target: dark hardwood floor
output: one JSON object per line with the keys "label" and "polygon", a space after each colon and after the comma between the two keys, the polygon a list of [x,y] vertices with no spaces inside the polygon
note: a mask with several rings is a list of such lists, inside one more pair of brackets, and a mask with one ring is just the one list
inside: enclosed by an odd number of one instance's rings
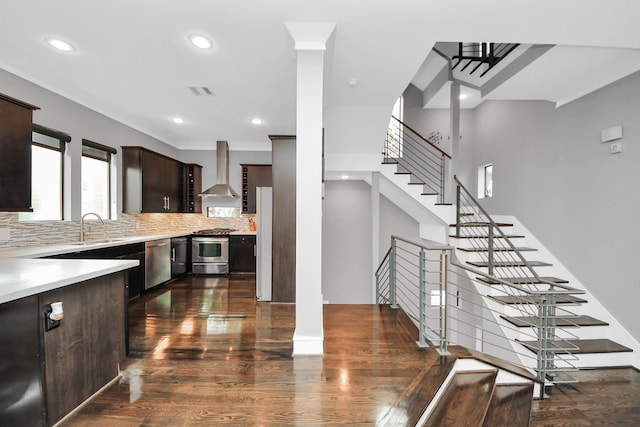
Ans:
{"label": "dark hardwood floor", "polygon": [[[255,282],[253,276],[222,278],[211,276],[189,276],[158,289],[152,290],[130,304],[130,355],[121,366],[122,377],[61,423],[65,426],[176,426],[209,425],[263,426],[278,425],[374,425],[384,417],[426,367],[438,368],[445,361],[434,351],[417,350],[414,342],[397,323],[395,311],[371,305],[324,305],[325,352],[323,356],[293,358],[291,354],[295,312],[293,304],[257,303],[254,296]],[[640,425],[640,375],[636,370],[583,371],[583,382],[572,388],[566,387],[553,389],[551,399],[534,402],[532,426],[593,425]],[[395,417],[397,426],[403,425],[401,418]]]}

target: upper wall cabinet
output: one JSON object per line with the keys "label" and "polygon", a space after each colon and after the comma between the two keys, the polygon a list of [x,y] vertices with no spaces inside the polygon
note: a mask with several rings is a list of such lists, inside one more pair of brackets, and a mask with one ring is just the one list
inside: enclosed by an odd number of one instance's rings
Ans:
{"label": "upper wall cabinet", "polygon": [[197,176],[192,183],[189,179],[189,171],[200,175],[200,168],[195,165],[186,165],[174,159],[141,147],[123,147],[123,213],[155,213],[198,212],[189,208],[189,198],[192,193],[198,194],[200,189],[191,187],[198,182]]}
{"label": "upper wall cabinet", "polygon": [[248,165],[242,164],[242,213],[256,213],[256,187],[272,187],[272,165]]}
{"label": "upper wall cabinet", "polygon": [[0,94],[0,211],[32,211],[31,200],[31,139],[33,111],[40,108],[2,94]]}

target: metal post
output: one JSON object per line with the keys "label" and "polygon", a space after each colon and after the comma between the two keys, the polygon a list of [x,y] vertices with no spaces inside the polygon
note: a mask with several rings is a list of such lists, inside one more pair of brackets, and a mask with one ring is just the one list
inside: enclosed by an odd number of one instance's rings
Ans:
{"label": "metal post", "polygon": [[492,276],[494,275],[494,231],[492,222],[489,219],[488,230],[488,274]]}
{"label": "metal post", "polygon": [[438,352],[442,355],[448,354],[447,343],[447,304],[446,300],[447,290],[447,278],[448,258],[447,251],[443,249],[440,259],[441,263],[440,282],[440,343]]}
{"label": "metal post", "polygon": [[457,188],[456,197],[456,237],[459,238],[460,236],[460,213],[461,207],[461,188],[458,184]]}
{"label": "metal post", "polygon": [[538,378],[542,384],[539,398],[543,400],[545,390],[546,376],[548,343],[547,328],[548,315],[547,310],[547,295],[540,295],[538,303],[538,341],[537,364],[537,368]]}
{"label": "metal post", "polygon": [[389,270],[390,278],[389,276],[390,298],[390,308],[397,309],[396,298],[396,240],[391,237],[391,251],[389,261]]}
{"label": "metal post", "polygon": [[419,289],[419,301],[420,305],[419,309],[420,313],[419,328],[419,339],[417,343],[420,348],[424,348],[428,346],[427,345],[425,337],[426,331],[426,317],[425,319],[426,312],[425,308],[426,296],[425,258],[425,250],[421,249],[419,256],[419,282],[420,280]]}
{"label": "metal post", "polygon": [[440,203],[444,203],[445,201],[445,156],[441,154],[441,163],[440,168],[441,166],[440,181]]}

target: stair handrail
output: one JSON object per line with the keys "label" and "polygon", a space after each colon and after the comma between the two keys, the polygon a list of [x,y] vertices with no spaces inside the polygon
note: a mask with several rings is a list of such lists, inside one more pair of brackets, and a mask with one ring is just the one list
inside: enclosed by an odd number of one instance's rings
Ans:
{"label": "stair handrail", "polygon": [[[565,368],[559,369],[556,362],[568,365],[569,369],[576,369],[570,362],[575,346],[558,351],[549,343],[556,338],[556,329],[567,330],[557,327],[554,320],[555,314],[555,297],[561,295],[586,293],[571,287],[552,282],[552,289],[539,291],[522,287],[485,272],[457,262],[455,255],[456,248],[452,245],[430,241],[423,243],[398,236],[392,234],[390,247],[376,271],[376,299],[379,304],[388,304],[393,309],[401,308],[404,313],[414,320],[419,330],[417,345],[421,348],[432,346],[442,355],[448,354],[449,337],[448,332],[448,299],[460,299],[460,293],[449,293],[449,274],[458,275],[450,266],[486,277],[506,287],[505,294],[526,300],[528,295],[537,297],[532,303],[540,321],[530,326],[536,328],[535,339],[538,343],[537,362],[536,369],[538,378],[543,385],[548,376]],[[434,305],[432,293],[431,303],[427,303],[427,288],[436,286],[439,290],[438,302],[434,303],[439,307],[439,325],[434,327],[427,324],[435,319],[426,314],[426,304]],[[440,251],[440,259],[428,258],[425,251]],[[427,262],[439,264],[437,272],[426,267]],[[439,279],[428,279],[427,274],[439,274]],[[397,243],[404,242],[414,248],[408,248]],[[544,386],[540,390],[540,398],[544,398]],[[418,256],[418,263],[407,256]],[[512,293],[509,289],[520,292],[521,296]],[[468,297],[465,303],[474,304]],[[489,308],[483,302],[482,307]],[[414,269],[412,273],[407,268]],[[513,341],[505,336],[507,340]]]}
{"label": "stair handrail", "polygon": [[409,130],[419,138],[427,144],[442,154],[442,155],[451,160],[451,156],[430,141],[408,125],[399,119],[392,115],[391,117],[404,127]]}
{"label": "stair handrail", "polygon": [[407,173],[411,175],[411,183],[423,185],[423,194],[438,195],[438,203],[445,203],[445,192],[448,191],[447,172],[451,167],[451,156],[398,118],[392,115],[389,124],[382,152],[383,156],[383,163],[397,164],[396,173]]}
{"label": "stair handrail", "polygon": [[[491,230],[497,230],[501,238],[508,244],[511,249],[522,262],[524,267],[532,274],[536,281],[551,286],[553,288],[558,287],[562,287],[575,293],[584,294],[585,292],[581,290],[567,286],[541,278],[528,262],[522,253],[512,242],[474,196],[469,191],[461,182],[455,174],[454,179],[458,186],[458,191],[462,190],[469,199],[474,202],[475,206],[487,219],[489,223],[487,227]],[[460,237],[460,213],[461,205],[459,201],[456,205],[456,237]],[[493,258],[493,254],[490,249],[488,256],[491,261]],[[494,280],[500,281],[498,277],[493,277]],[[462,265],[462,268],[469,269],[468,267]],[[461,199],[458,196],[458,201]]]}

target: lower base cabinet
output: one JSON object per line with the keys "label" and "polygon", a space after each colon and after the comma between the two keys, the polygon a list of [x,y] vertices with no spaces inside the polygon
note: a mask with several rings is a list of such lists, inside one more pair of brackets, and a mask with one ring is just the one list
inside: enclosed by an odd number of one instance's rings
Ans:
{"label": "lower base cabinet", "polygon": [[125,296],[126,272],[119,272],[54,290],[39,295],[40,313],[44,313],[51,303],[58,301],[63,302],[64,317],[57,328],[43,332],[43,351],[44,355],[47,425],[53,425],[63,417],[119,375],[118,369],[119,363],[125,359],[125,314],[126,300]]}
{"label": "lower base cabinet", "polygon": [[256,235],[231,235],[229,238],[229,273],[256,273]]}
{"label": "lower base cabinet", "polygon": [[[0,426],[52,426],[119,375],[119,364],[125,359],[125,315],[127,299],[125,292],[127,276],[125,270],[0,305],[0,392]],[[52,302],[63,302],[64,316],[57,327],[47,330],[46,311],[50,309]]]}
{"label": "lower base cabinet", "polygon": [[0,426],[40,426],[45,425],[45,415],[41,368],[39,333],[38,296],[32,296],[5,303],[0,306]]}

